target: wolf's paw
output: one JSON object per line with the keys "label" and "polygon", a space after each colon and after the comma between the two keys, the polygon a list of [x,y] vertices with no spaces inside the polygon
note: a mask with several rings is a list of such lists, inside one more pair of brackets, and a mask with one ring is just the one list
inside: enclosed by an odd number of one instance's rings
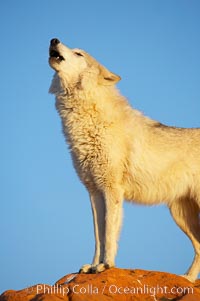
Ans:
{"label": "wolf's paw", "polygon": [[100,263],[96,265],[89,264],[83,265],[79,271],[80,274],[95,274],[100,273],[106,270],[107,269],[114,267],[114,264],[102,263]]}
{"label": "wolf's paw", "polygon": [[92,265],[90,264],[86,264],[82,266],[79,271],[80,274],[87,274],[91,273],[92,269]]}
{"label": "wolf's paw", "polygon": [[95,274],[96,273],[100,273],[106,270],[107,269],[108,269],[114,266],[115,265],[110,265],[105,263],[101,263],[95,266],[92,266],[91,270],[92,271],[90,272]]}
{"label": "wolf's paw", "polygon": [[197,280],[189,275],[185,274],[183,275],[179,275],[182,277],[190,281],[191,282],[195,282],[195,280]]}

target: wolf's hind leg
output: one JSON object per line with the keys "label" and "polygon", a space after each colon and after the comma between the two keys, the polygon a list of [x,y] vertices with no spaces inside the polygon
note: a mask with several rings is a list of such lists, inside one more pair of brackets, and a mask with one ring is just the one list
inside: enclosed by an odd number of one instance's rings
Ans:
{"label": "wolf's hind leg", "polygon": [[181,198],[173,203],[170,207],[170,212],[178,226],[179,226],[190,239],[193,245],[195,253],[194,259],[190,267],[184,276],[184,277],[193,282],[197,278],[200,271],[200,218],[199,213],[200,215],[200,209],[198,205],[195,201],[195,200],[188,198]]}

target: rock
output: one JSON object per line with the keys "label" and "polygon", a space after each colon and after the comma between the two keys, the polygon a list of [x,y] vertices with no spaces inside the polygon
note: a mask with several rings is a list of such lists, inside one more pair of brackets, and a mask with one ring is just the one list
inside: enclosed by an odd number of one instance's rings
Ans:
{"label": "rock", "polygon": [[197,280],[194,284],[180,276],[172,274],[161,272],[138,270],[130,270],[113,268],[99,274],[70,274],[65,276],[59,280],[53,285],[39,284],[18,291],[10,290],[3,293],[0,297],[0,301],[59,301],[63,300],[68,301],[92,301],[96,300],[105,301],[115,300],[124,301],[173,301],[177,300],[186,301],[196,301],[200,300],[200,280]]}

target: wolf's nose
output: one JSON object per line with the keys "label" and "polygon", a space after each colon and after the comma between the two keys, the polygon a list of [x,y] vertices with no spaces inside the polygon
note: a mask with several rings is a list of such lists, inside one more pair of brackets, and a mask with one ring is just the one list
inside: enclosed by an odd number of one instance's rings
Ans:
{"label": "wolf's nose", "polygon": [[53,38],[50,43],[52,45],[50,46],[55,46],[61,42],[56,38]]}

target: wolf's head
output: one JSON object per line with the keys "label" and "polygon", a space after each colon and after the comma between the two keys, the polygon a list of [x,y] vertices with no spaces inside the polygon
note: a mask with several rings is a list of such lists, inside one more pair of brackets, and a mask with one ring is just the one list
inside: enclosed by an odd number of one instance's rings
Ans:
{"label": "wolf's head", "polygon": [[90,81],[90,83],[100,85],[107,85],[105,86],[113,85],[118,82],[121,78],[117,75],[111,72],[103,66],[99,64],[96,60],[83,50],[79,49],[71,49],[62,44],[58,39],[55,38],[50,41],[49,56],[49,62],[50,66],[54,69],[60,78],[65,81],[68,86],[73,86],[79,83],[79,86],[83,82]]}

